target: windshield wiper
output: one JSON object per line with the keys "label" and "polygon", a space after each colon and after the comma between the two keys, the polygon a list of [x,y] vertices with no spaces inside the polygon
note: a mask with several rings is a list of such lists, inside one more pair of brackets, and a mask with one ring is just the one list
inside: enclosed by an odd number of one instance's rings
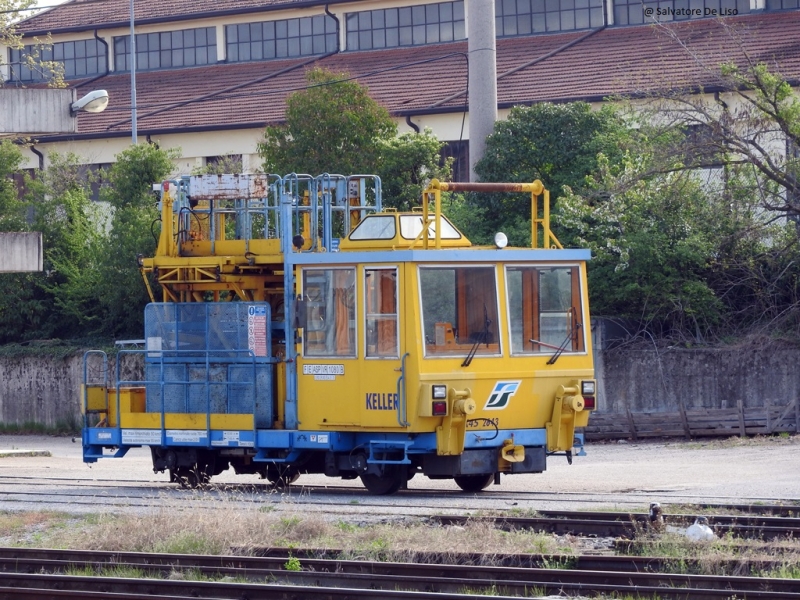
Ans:
{"label": "windshield wiper", "polygon": [[[574,324],[564,340],[547,362],[546,364],[551,365],[555,363],[571,341],[574,340],[581,327],[581,323],[576,321],[575,320]],[[574,320],[575,313],[574,308],[571,308],[570,310]]]}
{"label": "windshield wiper", "polygon": [[477,337],[467,356],[462,363],[461,366],[466,367],[470,365],[475,355],[480,344],[485,342],[488,347],[488,340],[490,333],[489,328],[492,322],[488,317],[488,312],[485,302],[484,305],[484,329]]}

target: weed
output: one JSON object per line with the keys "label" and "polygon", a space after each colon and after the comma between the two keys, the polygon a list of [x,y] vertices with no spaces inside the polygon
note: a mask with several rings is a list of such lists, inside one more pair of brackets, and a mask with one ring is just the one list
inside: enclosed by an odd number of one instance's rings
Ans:
{"label": "weed", "polygon": [[564,556],[566,557],[552,558],[543,557],[542,562],[542,567],[548,569],[556,569],[567,570],[576,568],[578,558],[574,557]]}
{"label": "weed", "polygon": [[90,577],[112,577],[138,579],[149,578],[154,579],[160,577],[155,574],[138,568],[120,565],[102,566],[97,566],[88,565],[80,567],[74,566],[64,569],[64,575]]}
{"label": "weed", "polygon": [[462,589],[459,593],[471,596],[489,596],[491,597],[508,595],[508,591],[504,588],[498,588],[497,585],[493,584],[491,586],[478,588],[474,588],[467,586]]}
{"label": "weed", "polygon": [[215,554],[219,553],[221,549],[215,541],[203,535],[190,531],[185,532],[179,532],[174,536],[158,541],[154,544],[153,551],[160,553],[191,554]]}
{"label": "weed", "polygon": [[335,526],[341,531],[347,533],[352,533],[358,530],[358,526],[341,520],[336,522]]}
{"label": "weed", "polygon": [[303,570],[302,569],[301,563],[298,557],[289,556],[288,560],[284,565],[284,570],[291,571],[295,572]]}
{"label": "weed", "polygon": [[762,577],[792,579],[800,579],[800,564],[795,563],[793,564],[785,564],[773,569],[758,573],[758,576]]}
{"label": "weed", "polygon": [[299,524],[300,520],[299,516],[293,515],[291,516],[281,516],[280,521],[281,525],[288,529],[292,528]]}
{"label": "weed", "polygon": [[537,510],[530,508],[525,509],[519,508],[512,508],[507,511],[508,516],[519,518],[534,518],[539,516],[539,512]]}

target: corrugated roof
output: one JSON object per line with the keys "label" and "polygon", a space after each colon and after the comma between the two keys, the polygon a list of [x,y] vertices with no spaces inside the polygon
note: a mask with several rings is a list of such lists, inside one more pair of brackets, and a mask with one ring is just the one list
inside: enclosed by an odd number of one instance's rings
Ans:
{"label": "corrugated roof", "polygon": [[[679,23],[664,28],[649,26],[610,27],[588,36],[580,32],[499,40],[497,45],[498,101],[500,107],[545,101],[598,100],[608,96],[635,94],[679,87],[713,88],[718,82],[715,75],[721,62],[765,62],[789,81],[800,81],[800,10],[775,14],[750,15],[724,21],[706,20]],[[251,127],[282,121],[286,95],[304,86],[304,71],[315,66],[349,73],[368,88],[371,96],[397,116],[463,110],[467,85],[466,42],[367,52],[343,53],[323,58],[226,64],[178,70],[137,73],[138,127],[140,133],[182,129],[217,129]],[[105,113],[79,116],[79,132],[97,134],[130,132],[130,75],[118,74],[101,78],[78,92],[105,87],[111,94],[111,104]]]}

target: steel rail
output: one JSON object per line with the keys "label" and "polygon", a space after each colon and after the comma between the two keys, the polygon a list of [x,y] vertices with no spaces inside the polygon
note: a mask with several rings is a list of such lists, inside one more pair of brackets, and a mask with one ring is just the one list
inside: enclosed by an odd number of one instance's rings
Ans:
{"label": "steel rail", "polygon": [[[481,522],[490,523],[501,530],[510,531],[520,529],[564,535],[614,537],[634,537],[638,528],[647,527],[647,515],[623,513],[589,513],[577,512],[571,513],[569,518],[565,510],[559,517],[478,517],[454,515],[435,515],[428,519],[443,525],[464,525],[469,522]],[[740,525],[733,520],[717,524],[718,517],[707,516],[709,523],[716,529],[718,534],[730,533],[740,538],[771,540],[790,537],[800,539],[800,527],[792,526],[793,520],[789,520],[789,526],[784,527],[776,524],[754,525]],[[694,520],[681,514],[679,522],[688,526]],[[678,515],[673,522],[678,523]],[[668,514],[666,522],[670,520]]]}
{"label": "steel rail", "polygon": [[[726,515],[705,515],[711,525],[726,526],[735,525],[749,527],[771,527],[787,529],[800,529],[800,517],[795,516],[733,515]],[[639,522],[648,522],[648,514],[642,513],[609,512],[595,511],[591,512],[577,511],[542,510],[537,511],[537,515],[543,517],[572,519],[576,517],[587,519],[627,521],[635,520]],[[686,523],[691,524],[697,515],[674,513],[664,513],[663,516],[666,522]]]}
{"label": "steel rail", "polygon": [[[355,565],[359,561],[349,561],[346,552],[340,549],[286,548],[269,547],[248,549],[251,555],[235,553],[227,556],[159,554],[130,552],[75,550],[57,550],[30,548],[0,548],[0,565],[8,560],[54,560],[110,566],[121,563],[166,564],[184,567],[218,567],[263,568],[269,564],[265,559],[276,561],[281,568],[288,559],[293,557],[303,561],[306,566],[322,569],[326,563],[319,566],[309,560],[346,561]],[[690,557],[670,558],[646,556],[510,554],[451,553],[414,552],[414,560],[405,560],[410,563],[515,567],[528,568],[567,568],[575,570],[587,570],[625,572],[655,572],[666,569],[677,562],[684,568],[700,567],[701,561]],[[786,561],[772,560],[729,559],[714,562],[726,573],[745,575],[752,569],[763,571],[784,566]]]}
{"label": "steel rail", "polygon": [[[567,492],[549,493],[538,491],[502,491],[486,490],[477,495],[466,496],[460,489],[411,489],[400,491],[396,498],[406,497],[440,499],[444,496],[455,496],[489,500],[516,500],[563,501],[567,499],[571,501],[586,501],[596,505],[599,499],[605,496],[616,498],[619,494],[588,494],[580,492]],[[41,486],[60,483],[78,488],[94,488],[130,490],[142,489],[152,493],[141,498],[151,499],[166,491],[182,491],[167,481],[102,479],[85,480],[57,477],[34,477],[12,476],[4,479],[4,486],[15,485]],[[696,502],[681,499],[695,496],[657,496],[664,506],[680,506],[687,509],[708,510],[723,510],[779,517],[800,517],[800,502],[787,500],[781,504],[754,504],[752,501],[764,502],[754,498],[750,503],[718,503]],[[250,482],[222,483],[217,484],[213,481],[203,490],[208,492],[225,493],[231,491],[257,494],[272,493],[276,491],[318,494],[322,496],[341,494],[370,496],[362,486],[341,485],[336,482],[323,486],[304,485],[300,483],[282,489],[263,481]],[[636,498],[623,503],[641,506],[656,498],[652,493],[639,492],[625,494]],[[17,493],[35,495],[36,491]],[[553,514],[559,511],[545,511]]]}
{"label": "steel rail", "polygon": [[[9,595],[0,595],[0,600],[15,600],[21,597],[48,600],[54,596],[53,590],[59,590],[59,597],[69,600],[81,600],[93,592],[94,597],[108,600],[142,598],[189,599],[217,598],[221,599],[244,598],[251,600],[346,600],[380,600],[403,599],[430,600],[464,600],[464,594],[456,594],[413,591],[400,591],[392,589],[346,588],[336,588],[311,585],[295,585],[194,581],[183,581],[164,579],[146,579],[111,577],[94,577],[42,574],[26,574],[0,573],[0,590],[10,590]],[[508,600],[509,596],[495,596]]]}
{"label": "steel rail", "polygon": [[[176,555],[151,555],[139,553],[100,553],[84,552],[85,560],[76,560],[76,555],[66,560],[21,558],[3,558],[1,580],[12,573],[31,575],[59,573],[67,569],[113,569],[132,570],[164,578],[177,571],[201,573],[204,577],[222,577],[320,587],[357,589],[374,588],[458,594],[469,588],[474,593],[501,588],[507,595],[528,595],[532,589],[586,591],[634,589],[640,593],[644,588],[692,590],[692,597],[719,598],[739,594],[751,597],[753,593],[769,592],[771,598],[791,597],[797,590],[797,580],[775,578],[676,574],[672,573],[505,567],[311,559],[302,560],[302,571],[286,571],[284,564],[285,558],[270,558]],[[189,590],[176,590],[177,593],[197,594],[192,587],[196,582],[185,582]],[[155,581],[149,578],[142,585]]]}

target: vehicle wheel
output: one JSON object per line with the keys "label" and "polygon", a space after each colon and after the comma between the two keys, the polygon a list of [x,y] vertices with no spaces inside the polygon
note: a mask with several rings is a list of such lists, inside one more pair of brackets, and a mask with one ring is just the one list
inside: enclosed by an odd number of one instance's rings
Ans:
{"label": "vehicle wheel", "polygon": [[197,466],[188,470],[188,483],[190,488],[198,488],[207,485],[210,481],[211,477],[206,470]]}
{"label": "vehicle wheel", "polygon": [[454,477],[455,482],[463,491],[472,493],[481,491],[490,485],[494,478],[494,474],[486,474],[482,475],[463,475]]}
{"label": "vehicle wheel", "polygon": [[207,472],[197,467],[190,468],[188,467],[180,467],[170,470],[170,481],[178,483],[181,488],[188,488],[195,489],[203,486],[209,483],[210,477]]}
{"label": "vehicle wheel", "polygon": [[295,482],[299,478],[300,474],[296,469],[288,468],[280,469],[276,467],[268,467],[267,470],[266,477],[269,482],[279,487],[287,486]]}
{"label": "vehicle wheel", "polygon": [[399,490],[407,481],[407,476],[405,472],[399,471],[386,471],[384,475],[362,474],[360,476],[362,483],[369,492],[374,495],[388,495],[393,494]]}

